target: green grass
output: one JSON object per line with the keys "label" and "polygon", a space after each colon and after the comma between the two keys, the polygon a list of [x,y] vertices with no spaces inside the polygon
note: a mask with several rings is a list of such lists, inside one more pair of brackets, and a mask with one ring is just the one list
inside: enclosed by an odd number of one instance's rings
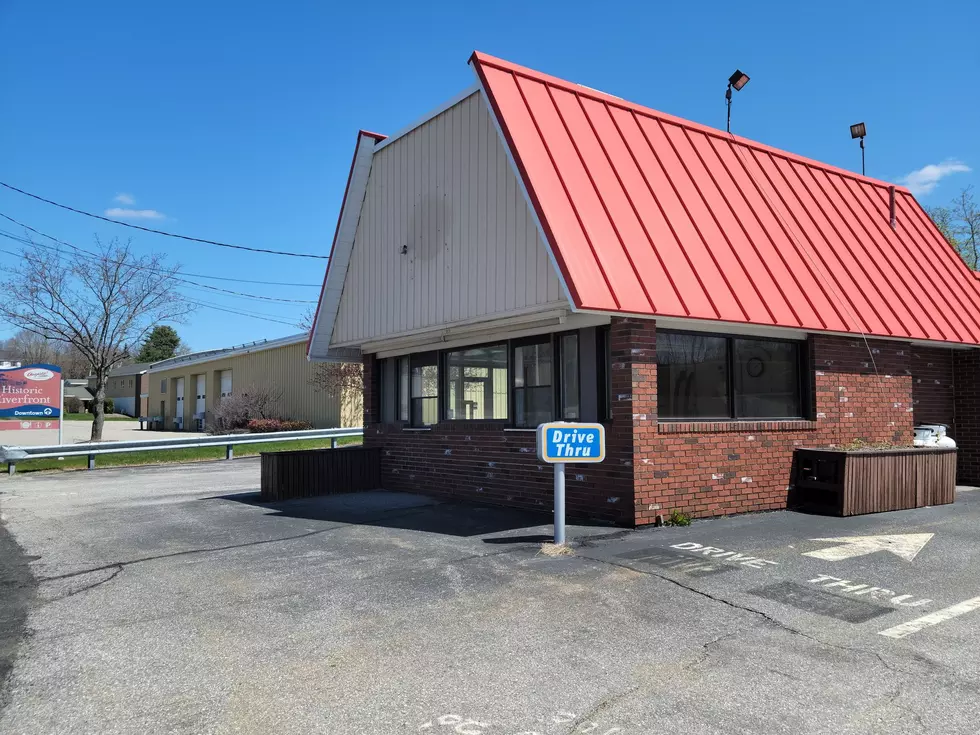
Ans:
{"label": "green grass", "polygon": [[[63,413],[64,420],[71,421],[86,421],[90,422],[94,420],[93,414],[88,413]],[[104,421],[135,421],[137,419],[122,415],[108,415],[104,417]]]}
{"label": "green grass", "polygon": [[[96,467],[130,466],[194,462],[221,459],[225,456],[225,446],[193,448],[96,455]],[[330,446],[330,439],[310,439],[252,444],[234,445],[234,457],[253,456],[263,452],[324,448]],[[87,457],[81,456],[59,460],[55,458],[18,461],[16,465],[16,473],[55,470],[68,470],[85,469],[87,465]],[[338,445],[362,443],[360,437],[348,437],[338,439]]]}

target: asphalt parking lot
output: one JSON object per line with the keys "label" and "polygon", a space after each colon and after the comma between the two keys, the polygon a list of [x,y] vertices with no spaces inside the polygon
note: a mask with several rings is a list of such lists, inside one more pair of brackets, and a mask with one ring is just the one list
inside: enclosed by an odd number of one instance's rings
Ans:
{"label": "asphalt parking lot", "polygon": [[684,733],[975,733],[980,715],[980,491],[960,491],[953,506],[845,519],[774,513],[698,522],[689,527],[627,531],[605,527],[571,526],[576,555],[553,558],[539,552],[550,530],[548,517],[392,493],[368,493],[266,505],[256,503],[258,462],[248,461],[13,477],[0,483],[0,590],[0,679],[9,668],[0,702],[0,733],[411,733],[509,735]]}

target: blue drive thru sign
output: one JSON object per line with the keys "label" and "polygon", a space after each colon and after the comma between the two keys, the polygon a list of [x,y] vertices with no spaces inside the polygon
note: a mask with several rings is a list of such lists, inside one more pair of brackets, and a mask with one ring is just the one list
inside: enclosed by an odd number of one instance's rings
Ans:
{"label": "blue drive thru sign", "polygon": [[537,429],[537,452],[540,460],[554,465],[554,541],[557,546],[565,543],[565,463],[593,463],[602,462],[605,458],[605,439],[604,428],[601,424],[591,423],[551,422],[540,424]]}
{"label": "blue drive thru sign", "polygon": [[591,463],[602,462],[605,457],[604,427],[600,424],[560,422],[551,422],[539,425],[537,429],[537,445],[539,460],[548,463]]}

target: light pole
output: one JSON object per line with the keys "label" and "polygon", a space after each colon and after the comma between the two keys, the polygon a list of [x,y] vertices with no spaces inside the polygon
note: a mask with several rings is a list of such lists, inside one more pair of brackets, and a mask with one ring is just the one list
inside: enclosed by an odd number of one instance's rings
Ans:
{"label": "light pole", "polygon": [[865,145],[864,140],[866,133],[866,126],[864,122],[861,122],[850,126],[850,131],[852,139],[859,138],[860,142],[862,165],[862,175],[865,175]]}
{"label": "light pole", "polygon": [[732,98],[732,92],[733,86],[736,91],[740,91],[749,80],[749,76],[737,69],[729,79],[726,92],[727,116],[726,131],[730,133],[731,108]]}

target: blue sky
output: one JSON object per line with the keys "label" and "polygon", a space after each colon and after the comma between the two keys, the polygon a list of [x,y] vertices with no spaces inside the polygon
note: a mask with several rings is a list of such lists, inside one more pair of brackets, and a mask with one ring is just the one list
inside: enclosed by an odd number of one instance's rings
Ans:
{"label": "blue sky", "polygon": [[[861,157],[847,125],[867,121],[868,174],[896,182],[919,170],[914,182],[924,205],[944,203],[965,186],[980,182],[980,98],[975,92],[980,55],[975,39],[980,9],[968,0],[940,3],[650,3],[503,2],[359,3],[285,2],[51,3],[2,0],[0,15],[0,180],[75,207],[100,213],[115,207],[135,223],[205,238],[263,248],[328,254],[358,127],[392,134],[474,81],[466,59],[477,49],[683,117],[723,128],[725,81],[737,66],[752,79],[734,98],[733,132],[833,164],[859,170]],[[139,252],[163,252],[190,272],[230,277],[320,284],[325,262],[245,253],[135,232],[68,213],[0,189],[0,212],[62,239],[88,247],[94,235],[129,237]],[[234,314],[202,308],[177,330],[195,350],[296,333],[294,327],[249,317],[242,310],[292,323],[305,308],[188,291],[188,295],[234,310]],[[280,298],[316,300],[319,288],[204,282]],[[0,253],[0,267],[8,267],[13,258]],[[7,325],[0,324],[0,339],[11,335]],[[0,239],[0,249],[18,247]]]}

